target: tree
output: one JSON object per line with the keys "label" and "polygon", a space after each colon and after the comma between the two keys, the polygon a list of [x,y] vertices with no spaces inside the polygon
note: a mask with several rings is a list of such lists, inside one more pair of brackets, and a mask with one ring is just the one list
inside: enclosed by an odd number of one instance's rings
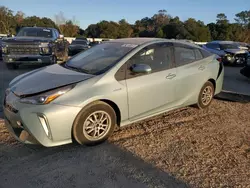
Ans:
{"label": "tree", "polygon": [[[239,24],[246,27],[249,26],[250,22],[250,10],[246,11],[241,11],[241,12],[236,14],[235,17],[236,15],[235,21]],[[250,27],[249,28],[250,30]]]}
{"label": "tree", "polygon": [[156,34],[156,37],[159,38],[164,38],[164,33],[162,29],[159,29]]}
{"label": "tree", "polygon": [[76,37],[78,35],[80,27],[79,29],[79,26],[72,24],[74,23],[70,20],[68,21],[65,22],[67,23],[59,25],[59,28],[61,32],[64,36],[71,37]]}
{"label": "tree", "polygon": [[194,20],[196,19],[190,18],[184,22],[184,25],[186,29],[189,34],[188,33],[187,39],[195,41],[205,42],[210,40],[211,38],[211,36],[208,27],[205,26],[203,22],[199,21]]}
{"label": "tree", "polygon": [[219,24],[228,23],[229,21],[228,22],[227,17],[224,13],[220,13],[218,14],[217,15],[217,24]]}
{"label": "tree", "polygon": [[7,8],[8,7],[0,6],[0,33],[7,33],[5,34],[15,33],[15,29],[16,23],[13,15],[13,11]]}
{"label": "tree", "polygon": [[123,19],[119,21],[119,25],[118,38],[124,38],[131,37],[131,36],[133,32],[133,30],[130,24],[124,19]]}
{"label": "tree", "polygon": [[96,38],[100,36],[100,30],[97,24],[93,24],[89,25],[87,29],[85,31],[87,36],[92,38]]}

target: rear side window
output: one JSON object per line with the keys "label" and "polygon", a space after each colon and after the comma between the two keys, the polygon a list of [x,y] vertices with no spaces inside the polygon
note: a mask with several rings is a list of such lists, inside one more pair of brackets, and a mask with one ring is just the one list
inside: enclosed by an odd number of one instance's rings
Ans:
{"label": "rear side window", "polygon": [[194,50],[190,48],[180,47],[175,47],[175,61],[177,66],[182,66],[190,63],[196,60],[195,52]]}
{"label": "rear side window", "polygon": [[200,50],[198,49],[194,49],[196,58],[196,60],[200,60],[203,59],[203,56]]}
{"label": "rear side window", "polygon": [[204,49],[202,49],[200,50],[204,58],[211,56],[212,54],[208,51]]}

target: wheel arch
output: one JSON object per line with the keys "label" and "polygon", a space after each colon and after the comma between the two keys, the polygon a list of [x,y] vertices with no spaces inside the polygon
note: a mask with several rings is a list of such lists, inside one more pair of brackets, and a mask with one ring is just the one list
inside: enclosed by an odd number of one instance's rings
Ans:
{"label": "wheel arch", "polygon": [[78,113],[73,122],[71,129],[71,138],[74,143],[75,141],[74,135],[73,133],[73,129],[76,124],[77,121],[80,116],[81,112],[88,106],[94,103],[99,102],[100,102],[100,101],[105,103],[109,105],[114,111],[116,115],[116,123],[119,127],[120,126],[121,120],[121,113],[119,108],[117,104],[114,102],[108,99],[98,99],[93,101],[92,101],[83,107],[82,108]]}
{"label": "wheel arch", "polygon": [[212,83],[214,87],[214,90],[216,90],[216,81],[214,79],[210,78],[208,81]]}

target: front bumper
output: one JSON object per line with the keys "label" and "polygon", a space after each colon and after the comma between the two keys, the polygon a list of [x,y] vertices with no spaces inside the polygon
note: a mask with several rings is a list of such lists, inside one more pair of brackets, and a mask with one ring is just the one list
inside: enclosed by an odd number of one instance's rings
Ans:
{"label": "front bumper", "polygon": [[226,54],[226,55],[222,57],[222,59],[223,63],[231,65],[245,65],[247,62],[247,54]]}
{"label": "front bumper", "polygon": [[[25,143],[40,144],[46,147],[56,146],[70,143],[72,142],[71,133],[72,126],[75,119],[81,108],[77,107],[65,106],[51,103],[46,105],[37,105],[25,104],[18,102],[18,98],[11,92],[5,100],[3,108],[4,112],[5,124],[10,133],[19,141]],[[44,118],[45,122],[45,129],[44,126],[44,122],[41,121],[40,117]],[[48,131],[48,134],[45,132]]]}
{"label": "front bumper", "polygon": [[3,59],[3,62],[9,64],[52,64],[53,62],[53,55],[8,55],[4,54],[2,55]]}

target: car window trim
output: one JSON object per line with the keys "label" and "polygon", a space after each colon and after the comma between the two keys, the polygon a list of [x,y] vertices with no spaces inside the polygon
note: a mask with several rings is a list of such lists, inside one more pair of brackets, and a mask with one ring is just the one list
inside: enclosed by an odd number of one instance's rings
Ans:
{"label": "car window trim", "polygon": [[176,47],[184,48],[189,49],[191,49],[194,53],[195,60],[192,61],[184,64],[182,65],[178,65],[178,63],[177,63],[175,58],[175,62],[176,68],[179,67],[185,66],[195,62],[197,61],[196,58],[196,56],[194,50],[195,48],[191,46],[185,44],[179,43],[174,43],[174,59],[175,57]]}
{"label": "car window trim", "polygon": [[[159,41],[161,42],[157,42],[150,44],[149,44],[138,51],[131,57],[119,68],[115,74],[115,79],[118,81],[126,80],[134,78],[141,76],[143,76],[153,74],[155,73],[164,71],[169,70],[177,67],[175,65],[174,48],[174,43],[172,42]],[[141,74],[137,76],[128,78],[127,76],[128,68],[129,70],[128,61],[137,54],[144,50],[146,50],[151,46],[155,45],[157,46],[161,44],[165,44],[169,45],[169,48],[170,46],[172,53],[171,51],[172,55],[172,62],[170,68],[168,68],[158,71],[152,71],[151,73],[147,74]],[[119,74],[119,71],[124,67],[122,66],[126,66],[125,77],[124,79],[117,79],[117,74]],[[125,64],[127,65],[124,65]]]}

